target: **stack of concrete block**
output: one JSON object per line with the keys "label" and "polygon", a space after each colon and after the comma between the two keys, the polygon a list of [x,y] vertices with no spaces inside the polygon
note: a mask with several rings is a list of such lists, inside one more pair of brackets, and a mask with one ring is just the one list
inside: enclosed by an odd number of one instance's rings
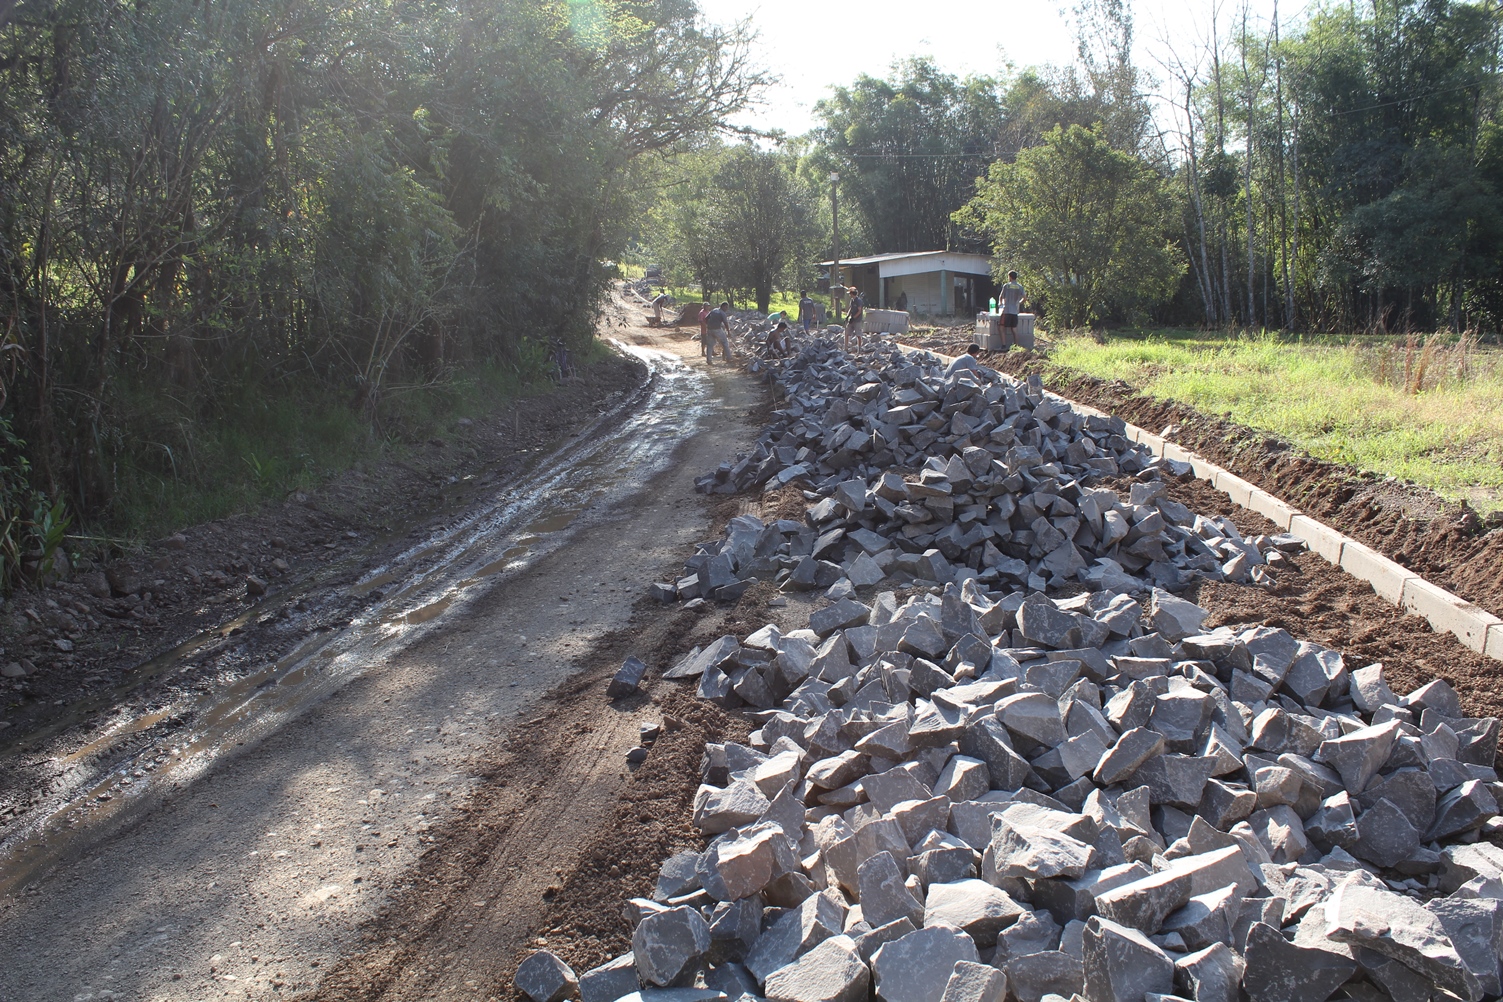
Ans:
{"label": "stack of concrete block", "polygon": [[[749,742],[708,745],[693,818],[709,842],[664,863],[654,896],[627,902],[634,952],[577,978],[583,1002],[611,1002],[630,991],[658,987],[698,988],[697,999],[750,996],[781,1001],[1038,1002],[1051,996],[1099,1001],[1498,998],[1503,937],[1503,851],[1481,837],[1498,835],[1497,719],[1466,718],[1456,693],[1442,680],[1397,697],[1377,664],[1352,670],[1338,653],[1270,627],[1203,629],[1204,610],[1159,589],[1141,602],[1108,590],[1060,600],[1037,594],[997,602],[971,581],[900,601],[888,591],[866,604],[846,597],[812,614],[808,628],[785,633],[770,624],[744,638],[726,637],[674,667],[669,676],[696,680],[705,699],[758,708]],[[536,960],[524,988],[539,1002],[568,987],[572,973]]]}

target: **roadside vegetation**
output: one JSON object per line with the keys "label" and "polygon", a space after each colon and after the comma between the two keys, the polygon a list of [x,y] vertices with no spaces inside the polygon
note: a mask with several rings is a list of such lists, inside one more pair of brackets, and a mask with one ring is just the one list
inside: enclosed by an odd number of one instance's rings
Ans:
{"label": "roadside vegetation", "polygon": [[71,516],[75,539],[139,537],[165,524],[223,513],[419,435],[440,415],[454,416],[538,379],[557,346],[584,353],[613,274],[600,262],[620,259],[636,219],[631,200],[651,162],[715,131],[764,81],[749,65],[746,31],[705,25],[683,0],[588,5],[561,1],[445,5],[329,0],[101,4],[86,0],[0,4],[0,410],[10,433],[0,450],[0,584],[8,589],[60,541],[55,525]]}
{"label": "roadside vegetation", "polygon": [[1503,350],[1479,346],[1474,338],[1436,335],[1398,339],[1387,337],[1284,336],[1273,332],[1232,334],[1157,330],[1112,332],[1105,341],[1081,331],[1056,337],[1049,358],[1063,372],[1123,381],[1154,398],[1173,400],[1286,439],[1310,455],[1414,482],[1450,499],[1465,499],[1482,512],[1503,508]]}

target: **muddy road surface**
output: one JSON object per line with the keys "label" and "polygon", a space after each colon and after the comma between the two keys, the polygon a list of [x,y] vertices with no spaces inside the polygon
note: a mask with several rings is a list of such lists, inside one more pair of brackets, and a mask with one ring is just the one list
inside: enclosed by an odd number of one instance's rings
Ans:
{"label": "muddy road surface", "polygon": [[[644,722],[663,721],[667,709],[646,695],[612,706],[593,683],[633,652],[657,668],[686,638],[721,627],[724,614],[655,609],[642,600],[649,580],[672,573],[722,513],[693,491],[692,477],[747,446],[757,427],[748,415],[764,404],[757,384],[733,371],[705,367],[694,340],[631,326],[616,334],[654,373],[640,400],[587,430],[453,525],[371,572],[357,586],[382,595],[342,630],[305,639],[255,675],[175,709],[184,725],[124,765],[63,789],[31,810],[0,847],[0,1002],[289,998],[309,992],[362,953],[362,933],[425,877],[423,863],[463,834],[475,795],[508,789],[506,768],[518,771],[520,847],[489,883],[500,899],[463,902],[486,922],[446,915],[460,932],[480,926],[498,965],[505,965],[531,927],[551,875],[580,853],[631,779],[624,758]],[[493,993],[492,979],[431,957],[420,998],[481,998]],[[713,725],[682,711],[664,741],[692,746]],[[122,719],[118,733],[146,730],[152,721]],[[496,758],[508,746],[528,755]]]}

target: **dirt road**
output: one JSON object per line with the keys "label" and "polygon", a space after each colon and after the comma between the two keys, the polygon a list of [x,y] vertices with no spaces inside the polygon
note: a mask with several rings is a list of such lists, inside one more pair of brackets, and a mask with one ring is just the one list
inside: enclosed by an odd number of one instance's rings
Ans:
{"label": "dirt road", "polygon": [[[725,614],[658,610],[639,602],[649,579],[678,568],[694,542],[709,536],[717,511],[692,489],[692,477],[746,445],[756,427],[745,418],[761,402],[755,383],[719,369],[706,371],[692,341],[632,328],[628,340],[684,358],[699,375],[679,374],[677,407],[698,407],[691,431],[669,448],[622,453],[593,473],[633,489],[594,495],[587,516],[578,511],[566,479],[551,489],[547,501],[571,512],[568,531],[551,531],[551,552],[514,572],[461,580],[412,613],[369,625],[369,643],[331,648],[330,664],[361,662],[326,683],[329,692],[312,706],[291,703],[253,727],[234,730],[246,701],[235,702],[210,765],[178,769],[159,800],[144,799],[137,815],[108,826],[54,824],[0,871],[12,890],[0,902],[0,1002],[106,999],[193,1000],[289,997],[313,989],[334,968],[330,991],[347,997],[480,998],[493,994],[495,972],[477,969],[476,956],[490,956],[497,971],[507,965],[545,903],[549,882],[586,851],[629,781],[623,753],[638,742],[640,723],[663,720],[665,709],[644,696],[614,708],[604,701],[598,679],[630,652],[652,661],[726,625]],[[481,946],[463,966],[413,950],[388,951],[382,971],[361,966],[363,929],[411,900],[412,882],[443,880],[433,861],[462,870],[465,853],[484,851],[508,840],[481,898],[428,897],[445,905],[435,920],[474,934]],[[697,754],[707,732],[732,724],[668,697],[678,713],[633,787],[635,803],[650,802],[652,771],[678,755]],[[465,823],[476,796],[518,798],[505,832]]]}

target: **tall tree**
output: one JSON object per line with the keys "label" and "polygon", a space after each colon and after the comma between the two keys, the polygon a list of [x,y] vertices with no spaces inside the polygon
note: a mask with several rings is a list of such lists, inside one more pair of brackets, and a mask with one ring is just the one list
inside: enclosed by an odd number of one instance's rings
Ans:
{"label": "tall tree", "polygon": [[958,215],[966,224],[989,236],[1001,266],[1016,268],[1057,327],[1081,327],[1113,317],[1130,317],[1150,310],[1170,297],[1185,269],[1182,253],[1171,237],[1172,221],[1169,196],[1163,177],[1137,156],[1112,148],[1100,130],[1073,126],[1049,132],[1043,145],[1023,151],[1012,164],[995,163],[979,184],[977,195]]}
{"label": "tall tree", "polygon": [[875,250],[883,252],[943,249],[957,243],[950,216],[972,195],[976,173],[998,153],[996,140],[1002,117],[997,82],[985,77],[962,79],[940,71],[930,59],[912,59],[896,67],[893,78],[884,80],[862,75],[849,87],[839,87],[816,107],[823,123],[817,131],[814,158],[821,168],[838,170],[843,204],[851,205],[863,218]]}

